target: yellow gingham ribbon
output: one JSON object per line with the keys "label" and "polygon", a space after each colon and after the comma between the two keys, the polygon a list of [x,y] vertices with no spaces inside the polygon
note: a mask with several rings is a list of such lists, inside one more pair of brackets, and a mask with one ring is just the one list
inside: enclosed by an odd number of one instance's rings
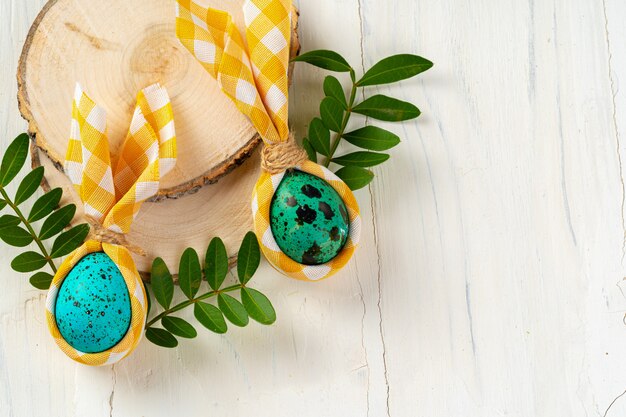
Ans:
{"label": "yellow gingham ribbon", "polygon": [[305,161],[294,168],[321,178],[336,190],[346,206],[350,223],[348,239],[341,251],[336,257],[321,265],[306,265],[298,263],[284,254],[276,242],[272,233],[270,222],[270,210],[272,198],[285,173],[281,173],[273,175],[263,171],[255,186],[252,201],[254,228],[262,250],[267,260],[279,271],[293,278],[306,281],[318,281],[329,277],[344,267],[351,258],[359,242],[361,233],[361,219],[357,202],[351,190],[340,178],[324,167],[311,161]]}
{"label": "yellow gingham ribbon", "polygon": [[[69,256],[65,260],[60,266],[54,278],[48,293],[46,305],[46,317],[49,330],[55,341],[64,353],[72,359],[85,365],[98,366],[114,364],[130,354],[136,347],[142,338],[147,310],[147,295],[142,281],[128,250],[120,246],[89,240]],[[105,351],[97,353],[84,353],[72,347],[62,336],[57,326],[55,313],[56,299],[64,279],[78,262],[87,255],[95,252],[105,252],[118,267],[122,275],[128,289],[131,306],[131,323],[125,336],[113,347]]]}
{"label": "yellow gingham ribbon", "polygon": [[[289,141],[288,114],[288,71],[291,34],[291,0],[247,0],[243,7],[246,26],[246,43],[243,39],[231,16],[225,12],[200,6],[192,0],[177,0],[177,35],[181,42],[217,81],[226,95],[231,98],[243,114],[247,115],[267,145]],[[333,259],[325,264],[308,266],[294,261],[281,251],[272,234],[270,224],[270,207],[273,196],[284,175],[282,171],[274,174],[263,171],[255,187],[252,200],[254,228],[262,250],[269,262],[279,271],[291,277],[302,280],[315,281],[329,277],[343,267],[350,259],[360,239],[361,220],[358,205],[349,187],[340,179],[324,167],[306,160],[293,168],[312,174],[326,180],[341,196],[348,210],[350,225],[348,240],[341,252]]]}
{"label": "yellow gingham ribbon", "polygon": [[128,233],[132,222],[143,201],[155,195],[158,191],[160,177],[164,176],[174,167],[176,159],[176,140],[172,108],[167,91],[157,83],[139,92],[136,105],[128,133],[121,152],[116,160],[111,159],[107,134],[105,111],[83,92],[80,86],[76,86],[73,104],[71,132],[65,163],[65,170],[83,201],[86,214],[100,221],[107,228],[118,233]]}
{"label": "yellow gingham ribbon", "polygon": [[246,44],[232,18],[227,12],[205,8],[190,0],[177,0],[176,33],[181,42],[217,81],[226,95],[231,98],[242,113],[247,115],[263,139],[268,144],[287,141],[289,137],[288,118],[288,70],[291,35],[291,0],[249,0],[244,3],[244,15],[246,23]]}
{"label": "yellow gingham ribbon", "polygon": [[[139,92],[129,131],[118,158],[112,158],[109,152],[105,111],[86,95],[78,84],[74,94],[70,139],[64,167],[84,203],[85,213],[101,223],[106,228],[116,233],[128,233],[133,220],[143,202],[157,193],[160,179],[174,167],[176,160],[176,140],[171,103],[165,89],[156,84]],[[47,298],[47,320],[50,331],[59,347],[71,358],[81,363],[95,366],[115,363],[130,354],[141,340],[145,324],[147,305],[145,288],[129,251],[123,246],[88,240],[62,263],[54,277]],[[103,352],[95,353],[80,352],[68,344],[61,335],[57,326],[55,314],[56,298],[66,276],[83,257],[90,253],[104,251],[118,267],[128,288],[131,305],[131,323],[128,332],[114,347]]]}

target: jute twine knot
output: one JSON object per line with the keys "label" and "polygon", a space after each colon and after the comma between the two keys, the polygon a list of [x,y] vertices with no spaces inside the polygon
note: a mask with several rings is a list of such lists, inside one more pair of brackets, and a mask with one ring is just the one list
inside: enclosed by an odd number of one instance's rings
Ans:
{"label": "jute twine knot", "polygon": [[146,256],[146,252],[141,247],[131,244],[126,238],[126,234],[115,232],[105,227],[96,219],[87,215],[86,218],[90,226],[90,231],[89,238],[100,242],[122,246],[132,252],[141,256]]}
{"label": "jute twine knot", "polygon": [[292,131],[287,142],[279,142],[265,145],[261,153],[261,168],[272,175],[280,173],[290,168],[292,168],[308,160],[308,156],[305,150],[300,147],[296,142]]}

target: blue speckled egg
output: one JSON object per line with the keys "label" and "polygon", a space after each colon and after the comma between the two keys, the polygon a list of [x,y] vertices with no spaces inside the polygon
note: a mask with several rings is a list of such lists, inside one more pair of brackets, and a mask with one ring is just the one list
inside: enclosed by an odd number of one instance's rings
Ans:
{"label": "blue speckled egg", "polygon": [[90,253],[81,259],[68,274],[62,284],[57,297],[55,307],[56,324],[63,338],[74,348],[85,353],[96,353],[105,351],[113,347],[127,334],[131,321],[131,307],[128,289],[120,270],[106,253],[102,252]]}
{"label": "blue speckled egg", "polygon": [[318,265],[330,261],[340,253],[347,241],[349,233],[349,219],[346,206],[341,197],[333,187],[323,179],[308,173],[297,170],[288,170],[285,174],[274,195],[270,207],[270,224],[273,236],[280,249],[289,257],[299,263],[307,265]]}

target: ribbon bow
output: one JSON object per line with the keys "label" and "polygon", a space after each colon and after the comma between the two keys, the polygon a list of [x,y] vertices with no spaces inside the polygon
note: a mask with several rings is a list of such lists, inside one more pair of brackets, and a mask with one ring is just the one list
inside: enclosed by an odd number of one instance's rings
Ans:
{"label": "ribbon bow", "polygon": [[176,160],[176,140],[172,109],[169,97],[165,89],[158,84],[154,84],[139,92],[137,98],[137,102],[127,136],[118,157],[112,158],[109,151],[105,111],[84,93],[79,84],[76,88],[73,102],[71,132],[65,163],[65,170],[78,192],[83,203],[86,215],[101,223],[103,227],[116,234],[124,234],[129,232],[133,220],[143,202],[158,192],[160,178],[168,173],[174,167]]}
{"label": "ribbon bow", "polygon": [[246,26],[246,43],[243,39],[231,16],[226,12],[200,6],[191,0],[177,0],[177,35],[181,42],[218,82],[225,94],[231,98],[242,113],[247,115],[267,145],[289,141],[288,114],[288,76],[289,52],[291,37],[291,0],[247,0],[243,7]]}

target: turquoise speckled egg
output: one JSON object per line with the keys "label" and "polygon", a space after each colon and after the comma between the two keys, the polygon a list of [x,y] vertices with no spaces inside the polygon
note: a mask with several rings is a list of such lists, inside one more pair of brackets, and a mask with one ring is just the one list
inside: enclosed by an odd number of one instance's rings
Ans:
{"label": "turquoise speckled egg", "polygon": [[345,204],[334,188],[324,180],[308,173],[293,169],[286,172],[273,197],[270,207],[270,224],[273,236],[280,249],[290,258],[299,263],[307,265],[318,265],[328,262],[338,255],[347,241],[349,230],[349,218]]}
{"label": "turquoise speckled egg", "polygon": [[57,326],[64,339],[74,348],[85,353],[96,353],[105,351],[113,347],[124,337],[128,330],[131,322],[131,307],[128,289],[120,270],[105,252],[95,252],[87,255],[80,260],[68,274],[62,284],[56,299],[55,312]]}

